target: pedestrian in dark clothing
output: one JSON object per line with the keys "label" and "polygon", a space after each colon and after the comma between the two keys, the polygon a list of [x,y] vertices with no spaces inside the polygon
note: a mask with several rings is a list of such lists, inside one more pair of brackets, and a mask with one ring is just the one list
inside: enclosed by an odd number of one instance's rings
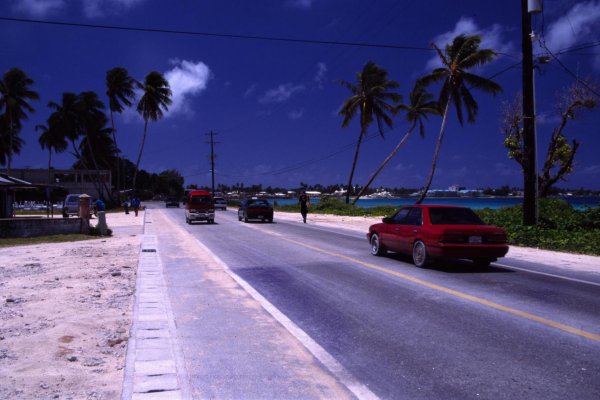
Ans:
{"label": "pedestrian in dark clothing", "polygon": [[303,222],[306,223],[306,221],[308,210],[310,203],[310,199],[308,195],[303,191],[299,198],[300,207],[300,211],[303,219]]}
{"label": "pedestrian in dark clothing", "polygon": [[105,211],[105,204],[101,199],[97,199],[95,202],[96,211]]}
{"label": "pedestrian in dark clothing", "polygon": [[129,214],[129,201],[127,200],[125,200],[123,204],[124,209],[125,213],[125,214]]}
{"label": "pedestrian in dark clothing", "polygon": [[137,215],[138,217],[138,213],[140,206],[140,200],[138,197],[134,197],[131,202],[131,206],[133,209],[136,217]]}

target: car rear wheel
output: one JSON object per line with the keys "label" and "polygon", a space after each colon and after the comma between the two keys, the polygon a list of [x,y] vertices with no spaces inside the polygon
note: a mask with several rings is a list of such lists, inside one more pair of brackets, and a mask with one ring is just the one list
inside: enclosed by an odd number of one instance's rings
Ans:
{"label": "car rear wheel", "polygon": [[494,260],[486,259],[473,259],[472,261],[475,267],[480,268],[486,268],[490,266],[491,262],[495,261]]}
{"label": "car rear wheel", "polygon": [[431,264],[431,260],[427,253],[427,250],[425,245],[421,240],[417,240],[413,246],[412,258],[415,265],[420,268],[425,268]]}
{"label": "car rear wheel", "polygon": [[381,244],[378,234],[373,234],[371,237],[370,241],[371,247],[371,254],[375,256],[382,256],[386,254],[386,250],[385,249]]}

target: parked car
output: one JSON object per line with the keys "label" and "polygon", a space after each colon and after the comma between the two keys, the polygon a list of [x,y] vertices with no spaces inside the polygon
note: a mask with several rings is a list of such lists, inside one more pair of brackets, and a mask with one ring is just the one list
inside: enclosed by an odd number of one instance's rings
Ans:
{"label": "parked car", "polygon": [[[63,202],[62,209],[62,215],[66,218],[72,215],[79,216],[79,198],[82,194],[67,194]],[[89,201],[90,213],[90,217],[94,210],[92,202],[92,198],[90,196]]]}
{"label": "parked car", "polygon": [[195,221],[206,221],[209,223],[214,223],[215,217],[215,211],[213,198],[210,192],[202,190],[197,190],[189,192],[185,206],[185,214],[186,222],[190,224]]}
{"label": "parked car", "polygon": [[267,200],[258,198],[250,198],[242,201],[238,210],[238,220],[241,221],[247,222],[251,219],[256,219],[264,221],[273,222],[273,208]]}
{"label": "parked car", "polygon": [[178,209],[180,205],[179,201],[179,198],[178,198],[174,196],[170,196],[165,199],[165,204],[166,208],[171,207],[178,207]]}
{"label": "parked car", "polygon": [[367,238],[371,245],[371,254],[378,256],[384,255],[388,251],[411,255],[414,263],[418,267],[425,267],[432,264],[434,260],[442,258],[470,259],[478,266],[487,266],[501,257],[505,256],[508,251],[507,238],[506,232],[502,228],[485,224],[471,209],[463,207],[440,205],[413,205],[400,208],[393,216],[384,218],[381,223],[370,226]]}
{"label": "parked car", "polygon": [[222,210],[227,210],[227,203],[224,197],[216,196],[214,198],[214,204],[216,211],[217,209]]}

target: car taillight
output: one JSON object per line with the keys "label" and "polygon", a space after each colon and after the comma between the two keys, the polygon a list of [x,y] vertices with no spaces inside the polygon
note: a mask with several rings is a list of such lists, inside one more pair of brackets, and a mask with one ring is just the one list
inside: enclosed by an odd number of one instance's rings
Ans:
{"label": "car taillight", "polygon": [[465,243],[466,239],[464,235],[458,234],[442,234],[439,241],[442,243]]}

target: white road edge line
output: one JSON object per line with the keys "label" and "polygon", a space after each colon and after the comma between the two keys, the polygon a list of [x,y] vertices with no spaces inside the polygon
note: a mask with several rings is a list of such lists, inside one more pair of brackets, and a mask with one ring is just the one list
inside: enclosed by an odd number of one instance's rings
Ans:
{"label": "white road edge line", "polygon": [[600,283],[599,283],[572,278],[560,275],[531,270],[530,269],[522,268],[504,264],[498,263],[497,262],[492,264],[505,268],[517,270],[534,274],[557,278],[570,281],[597,286],[600,286]]}
{"label": "white road edge line", "polygon": [[195,238],[201,248],[209,254],[216,262],[222,266],[224,270],[270,314],[280,323],[310,351],[333,375],[337,377],[344,386],[359,399],[377,399],[379,398],[364,385],[356,380],[340,363],[321,346],[258,292],[247,282],[231,270],[227,264],[223,261],[198,239]]}

